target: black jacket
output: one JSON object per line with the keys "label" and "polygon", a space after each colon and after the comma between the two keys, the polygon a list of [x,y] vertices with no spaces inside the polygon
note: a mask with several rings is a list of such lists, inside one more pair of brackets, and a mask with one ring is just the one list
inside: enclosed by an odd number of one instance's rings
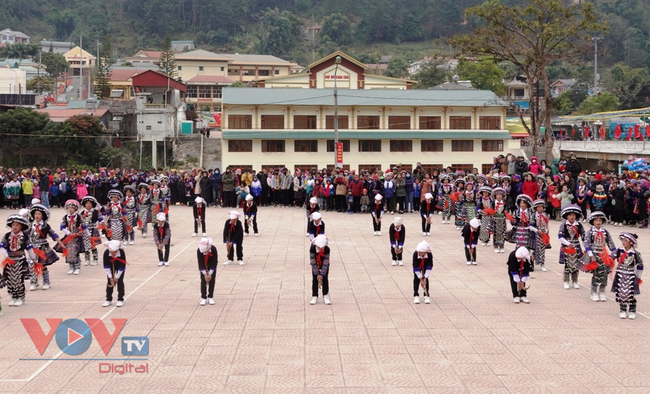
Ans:
{"label": "black jacket", "polygon": [[404,224],[401,226],[399,232],[396,231],[395,225],[394,223],[390,225],[389,231],[389,235],[391,246],[396,245],[401,248],[404,244],[405,240],[405,233],[406,233]]}
{"label": "black jacket", "polygon": [[461,232],[461,237],[463,238],[465,246],[472,244],[472,245],[476,246],[478,242],[480,231],[481,226],[480,226],[473,232],[471,231],[471,227],[468,223],[466,224],[465,224]]}
{"label": "black jacket", "polygon": [[523,159],[522,161],[516,160],[515,163],[515,174],[519,174],[517,175],[523,176],[524,173],[528,171],[529,167],[529,166]]}
{"label": "black jacket", "polygon": [[207,270],[212,270],[216,273],[218,262],[218,258],[216,246],[212,245],[207,255],[202,253],[198,248],[197,251],[197,258],[199,271],[206,271],[206,262],[207,264]]}
{"label": "black jacket", "polygon": [[227,219],[224,225],[223,236],[223,243],[229,242],[242,245],[243,241],[243,229],[241,221],[237,220],[234,226],[231,226],[231,220]]}
{"label": "black jacket", "polygon": [[325,234],[325,224],[323,220],[321,219],[319,224],[317,227],[314,223],[314,221],[309,220],[308,225],[308,233],[314,236],[315,237],[321,234]]}
{"label": "black jacket", "polygon": [[243,213],[245,217],[249,217],[256,216],[258,208],[257,209],[257,204],[253,201],[251,201],[251,205],[249,208],[248,203],[249,202],[244,202]]}
{"label": "black jacket", "polygon": [[205,220],[206,214],[206,206],[203,202],[200,205],[200,209],[201,211],[199,216],[199,209],[198,204],[194,204],[193,207],[193,215],[195,219],[198,219]]}

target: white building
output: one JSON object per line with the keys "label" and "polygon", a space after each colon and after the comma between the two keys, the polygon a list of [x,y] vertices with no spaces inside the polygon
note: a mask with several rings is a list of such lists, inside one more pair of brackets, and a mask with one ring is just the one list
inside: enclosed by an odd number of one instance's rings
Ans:
{"label": "white building", "polygon": [[0,94],[22,94],[26,93],[26,87],[27,75],[26,71],[20,68],[13,68],[6,65],[4,67],[0,67]]}
{"label": "white building", "polygon": [[0,32],[0,44],[12,45],[15,44],[28,44],[30,41],[30,37],[23,33],[19,31],[14,31],[10,29],[5,29]]}

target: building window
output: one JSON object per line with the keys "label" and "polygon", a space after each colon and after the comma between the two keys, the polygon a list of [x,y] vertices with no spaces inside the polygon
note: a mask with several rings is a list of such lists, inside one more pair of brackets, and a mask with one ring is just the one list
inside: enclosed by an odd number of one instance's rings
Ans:
{"label": "building window", "polygon": [[309,129],[316,129],[317,119],[316,115],[294,115],[294,125],[293,129],[298,129],[302,130]]}
{"label": "building window", "polygon": [[181,71],[182,70],[182,66],[178,66],[178,71]]}
{"label": "building window", "polygon": [[493,165],[494,164],[483,164],[482,167],[482,174],[489,174],[492,169]]}
{"label": "building window", "polygon": [[213,87],[213,98],[222,98],[222,91],[223,87],[222,85],[218,85]]}
{"label": "building window", "polygon": [[473,145],[474,141],[470,140],[452,140],[452,151],[457,152],[473,152],[474,148]]}
{"label": "building window", "polygon": [[295,140],[294,143],[294,151],[297,152],[318,152],[318,140]]}
{"label": "building window", "polygon": [[[348,129],[349,127],[349,123],[348,116],[346,115],[339,115],[338,118],[338,129]],[[326,129],[334,129],[335,122],[334,121],[334,116],[332,115],[327,115],[326,118]]]}
{"label": "building window", "polygon": [[390,140],[390,151],[393,152],[412,152],[412,140]]}
{"label": "building window", "polygon": [[252,115],[228,115],[228,129],[252,129]]}
{"label": "building window", "polygon": [[443,164],[422,164],[421,166],[425,174],[433,175],[434,171],[438,171],[440,173],[443,168]]}
{"label": "building window", "polygon": [[479,119],[479,128],[483,130],[500,130],[501,128],[501,117],[497,116],[480,116]]}
{"label": "building window", "polygon": [[285,140],[262,140],[261,142],[262,148],[262,152],[285,152]]}
{"label": "building window", "polygon": [[268,70],[258,70],[258,76],[268,76],[270,75],[270,71]]}
{"label": "building window", "polygon": [[313,169],[317,170],[316,169],[319,167],[315,164],[297,164],[293,167],[296,169],[300,169],[302,173],[309,172]]}
{"label": "building window", "polygon": [[421,140],[421,151],[424,152],[442,152],[443,150],[443,140]]}
{"label": "building window", "polygon": [[458,129],[456,130],[465,129],[471,129],[471,116],[450,116],[449,121],[450,119],[450,129]]}
{"label": "building window", "polygon": [[[350,152],[350,140],[339,140],[339,142],[343,144],[343,152]],[[334,146],[334,140],[327,140],[327,152],[333,152],[335,151]]]}
{"label": "building window", "polygon": [[503,151],[503,140],[482,140],[482,151],[486,152],[490,152]]}
{"label": "building window", "polygon": [[371,172],[369,173],[373,173],[377,171],[381,171],[381,165],[379,164],[359,164],[358,169],[359,167],[359,171],[365,170]]}
{"label": "building window", "polygon": [[147,125],[146,128],[147,131],[151,131],[152,130],[152,126],[151,125]]}
{"label": "building window", "polygon": [[280,71],[279,70],[275,70],[275,75],[279,75],[280,73]]}
{"label": "building window", "polygon": [[454,172],[455,171],[463,171],[467,174],[468,173],[472,173],[474,167],[473,164],[452,164],[451,166]]}
{"label": "building window", "polygon": [[197,98],[197,86],[195,85],[188,85],[187,90],[187,98]]}
{"label": "building window", "polygon": [[388,117],[389,125],[389,129],[410,129],[411,127],[411,117],[409,116],[390,116]]}
{"label": "building window", "polygon": [[411,164],[391,164],[388,166],[392,169],[394,167],[398,167],[398,171],[411,171],[412,173],[412,169],[413,165]]}
{"label": "building window", "polygon": [[439,116],[423,116],[419,117],[419,129],[426,130],[434,130],[441,129],[441,117]]}
{"label": "building window", "polygon": [[228,151],[231,152],[252,152],[252,140],[229,140],[228,143]]}
{"label": "building window", "polygon": [[284,115],[261,115],[261,129],[284,129],[285,125],[284,124]]}
{"label": "building window", "polygon": [[359,147],[358,151],[361,152],[381,152],[381,140],[359,140]]}
{"label": "building window", "polygon": [[357,119],[357,129],[379,129],[380,121],[380,116],[358,116]]}
{"label": "building window", "polygon": [[200,72],[204,71],[204,66],[199,66],[199,71],[202,71]]}
{"label": "building window", "polygon": [[220,67],[220,71],[224,72],[222,71],[224,71],[224,67]]}
{"label": "building window", "polygon": [[209,86],[198,86],[198,97],[202,99],[210,99],[212,94],[211,93],[211,87]]}

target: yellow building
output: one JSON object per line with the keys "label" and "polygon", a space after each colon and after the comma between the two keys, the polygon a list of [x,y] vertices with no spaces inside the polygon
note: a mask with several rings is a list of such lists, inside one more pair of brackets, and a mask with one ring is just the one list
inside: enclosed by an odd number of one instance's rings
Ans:
{"label": "yellow building", "polygon": [[84,50],[77,46],[70,50],[63,55],[68,63],[70,68],[73,75],[79,75],[82,68],[85,74],[89,70],[95,67],[96,63],[96,57]]}
{"label": "yellow building", "polygon": [[[475,167],[483,170],[492,165],[494,156],[506,153],[516,145],[505,128],[505,116],[506,104],[490,91],[474,90],[443,91],[439,90],[404,90],[376,89],[372,90],[351,89],[338,91],[338,104],[339,140],[343,145],[343,168],[356,169],[384,168],[401,163],[403,168],[410,168],[419,161],[428,170],[449,166],[467,171]],[[222,123],[222,165],[253,168],[286,166],[290,168],[332,167],[334,162],[334,98],[332,89],[247,88],[224,88]]]}
{"label": "yellow building", "polygon": [[271,77],[286,76],[291,74],[291,67],[296,64],[271,55],[226,54],[222,54],[222,56],[232,59],[228,67],[228,77],[236,81],[247,83],[254,81]]}
{"label": "yellow building", "polygon": [[192,51],[174,54],[177,70],[177,77],[181,77],[182,81],[187,81],[194,77],[201,75],[223,76],[228,77],[228,64],[233,60],[223,55],[221,55],[201,49],[197,49]]}

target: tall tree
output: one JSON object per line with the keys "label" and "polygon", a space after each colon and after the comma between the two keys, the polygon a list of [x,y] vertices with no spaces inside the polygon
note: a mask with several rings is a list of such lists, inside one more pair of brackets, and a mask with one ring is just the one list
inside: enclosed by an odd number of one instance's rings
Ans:
{"label": "tall tree", "polygon": [[166,35],[163,42],[162,46],[162,50],[159,67],[160,71],[166,75],[172,78],[176,78],[177,69],[176,65],[174,52],[172,51],[171,40],[170,35]]}
{"label": "tall tree", "polygon": [[[544,96],[550,98],[550,85],[546,69],[553,61],[579,59],[581,55],[589,53],[592,48],[590,40],[593,34],[605,32],[608,27],[597,17],[595,7],[591,2],[575,3],[566,6],[562,0],[526,0],[523,5],[508,6],[503,4],[498,0],[490,0],[480,5],[466,10],[466,17],[477,17],[480,23],[471,34],[456,36],[451,40],[452,45],[467,54],[491,57],[497,61],[508,61],[519,67],[527,78],[529,92],[537,92],[541,83],[544,90]],[[543,122],[550,131],[551,123],[552,100],[547,100],[543,113],[538,96],[532,93],[530,101],[531,117],[530,126],[521,116],[523,124],[532,138],[533,154],[536,154],[540,127]],[[551,160],[553,142],[551,133],[546,133],[547,160]]]}
{"label": "tall tree", "polygon": [[297,16],[291,12],[286,10],[281,12],[278,8],[269,8],[263,14],[261,18],[260,34],[259,38],[260,42],[260,51],[265,54],[280,56],[288,55],[296,46],[299,37],[301,33],[300,22]]}
{"label": "tall tree", "polygon": [[109,98],[111,90],[110,80],[111,78],[111,65],[112,49],[110,39],[108,36],[105,40],[101,50],[99,58],[97,60],[96,71],[94,83],[95,93],[100,100]]}
{"label": "tall tree", "polygon": [[0,129],[8,135],[4,144],[9,150],[9,152],[17,153],[19,158],[19,163],[21,167],[25,165],[24,156],[24,148],[30,146],[30,135],[41,131],[49,121],[49,117],[47,114],[39,113],[28,108],[17,108],[0,114]]}
{"label": "tall tree", "polygon": [[339,46],[348,44],[352,38],[351,23],[346,15],[339,13],[334,13],[324,19],[322,26],[321,34],[323,37],[327,37],[333,42]]}
{"label": "tall tree", "polygon": [[439,60],[432,60],[422,64],[417,74],[415,74],[414,79],[418,82],[415,87],[418,89],[427,89],[441,84],[447,81],[450,73],[444,63]]}
{"label": "tall tree", "polygon": [[42,53],[41,61],[43,65],[45,65],[47,71],[54,79],[58,78],[66,71],[68,67],[68,63],[65,57],[61,54],[49,52]]}
{"label": "tall tree", "polygon": [[502,81],[505,76],[505,72],[491,59],[484,59],[476,62],[463,59],[459,63],[455,71],[462,80],[470,80],[474,88],[485,90],[490,90],[501,97],[505,92],[505,87]]}

